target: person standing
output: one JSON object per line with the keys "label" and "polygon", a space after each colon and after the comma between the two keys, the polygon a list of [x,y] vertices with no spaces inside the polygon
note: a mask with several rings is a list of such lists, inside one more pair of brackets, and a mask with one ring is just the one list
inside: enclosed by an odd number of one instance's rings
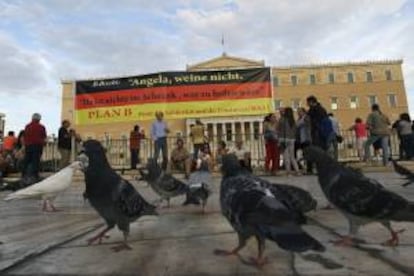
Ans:
{"label": "person standing", "polygon": [[165,171],[166,170],[168,162],[168,154],[167,139],[167,135],[170,131],[166,123],[163,119],[164,115],[163,112],[159,111],[155,113],[156,119],[153,123],[151,127],[151,135],[152,139],[154,142],[154,159],[157,161],[161,150],[162,152],[162,167]]}
{"label": "person standing", "polygon": [[59,152],[61,157],[59,165],[59,169],[62,169],[69,165],[70,161],[72,145],[72,135],[69,129],[71,123],[67,120],[63,120],[58,132],[58,150]]}
{"label": "person standing", "polygon": [[288,175],[290,175],[292,165],[295,171],[296,175],[300,175],[299,167],[296,160],[294,156],[294,146],[295,142],[296,126],[293,114],[293,109],[287,106],[284,110],[283,114],[280,119],[278,124],[277,131],[279,139],[279,143],[283,149],[283,161],[285,169]]}
{"label": "person standing", "polygon": [[402,151],[402,155],[406,160],[410,160],[414,157],[413,146],[414,148],[413,133],[411,126],[411,121],[410,117],[408,113],[403,113],[401,114],[400,115],[399,120],[392,126],[397,129],[397,131],[400,141]]}
{"label": "person standing", "polygon": [[34,113],[32,116],[32,121],[25,126],[24,134],[25,154],[23,164],[22,177],[31,176],[39,180],[40,160],[42,155],[44,144],[45,146],[47,136],[46,135],[46,130],[44,126],[40,124],[41,116],[39,113]]}
{"label": "person standing", "polygon": [[382,113],[378,104],[373,104],[371,109],[372,111],[368,116],[366,123],[368,128],[370,132],[370,136],[365,144],[365,155],[364,160],[366,161],[370,160],[370,146],[375,142],[379,140],[381,141],[382,152],[383,156],[383,166],[387,165],[389,158],[389,150],[390,122],[387,116]]}
{"label": "person standing", "polygon": [[334,131],[333,130],[332,124],[328,116],[326,111],[318,101],[315,96],[309,96],[307,99],[307,105],[309,106],[308,115],[310,119],[311,123],[311,130],[312,144],[320,147],[325,150],[328,150],[329,139],[332,135]]}
{"label": "person standing", "polygon": [[215,159],[217,168],[220,169],[220,168],[222,164],[222,157],[228,153],[229,151],[225,142],[225,141],[222,140],[218,142],[217,150],[216,151],[216,155]]}
{"label": "person standing", "polygon": [[203,124],[200,119],[196,119],[195,124],[195,125],[191,127],[191,130],[190,135],[192,139],[194,151],[193,155],[193,159],[197,161],[199,151],[203,149],[205,142],[205,128]]}
{"label": "person standing", "polygon": [[[301,149],[303,153],[303,150],[310,146],[311,142],[311,124],[309,116],[308,116],[306,111],[303,107],[299,107],[297,111],[298,115],[298,119],[296,124],[297,128],[297,137],[300,149]],[[312,165],[313,164],[308,161],[306,161],[306,172],[307,174],[311,174],[313,173],[312,169]]]}
{"label": "person standing", "polygon": [[144,137],[144,135],[140,130],[140,129],[139,125],[135,125],[133,129],[130,133],[130,147],[131,165],[131,169],[136,169],[137,164],[141,163],[140,162],[140,157],[139,159],[140,151],[140,147],[141,139],[145,138]]}
{"label": "person standing", "polygon": [[364,150],[365,144],[367,140],[367,127],[365,123],[363,122],[361,118],[356,118],[355,121],[354,125],[349,128],[349,130],[353,130],[355,133],[356,140],[356,144],[358,155],[361,161],[363,160],[364,156]]}
{"label": "person standing", "polygon": [[328,139],[328,146],[327,144],[328,151],[331,150],[332,152],[331,154],[334,159],[334,160],[338,160],[338,143],[342,142],[343,141],[338,139],[342,139],[341,133],[340,132],[339,123],[337,119],[335,118],[333,113],[329,113],[328,116],[332,125],[333,132],[331,136]]}
{"label": "person standing", "polygon": [[269,113],[264,119],[263,125],[265,145],[266,154],[265,159],[265,169],[272,174],[276,174],[279,169],[280,155],[278,147],[277,125],[277,121],[275,113]]}

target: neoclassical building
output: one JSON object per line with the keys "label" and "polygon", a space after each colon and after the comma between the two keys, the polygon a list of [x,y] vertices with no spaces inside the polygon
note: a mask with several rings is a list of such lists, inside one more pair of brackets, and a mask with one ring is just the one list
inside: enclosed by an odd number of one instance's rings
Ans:
{"label": "neoclassical building", "polygon": [[[388,115],[391,120],[396,120],[400,113],[408,112],[407,100],[402,69],[402,60],[381,60],[375,61],[295,65],[283,67],[271,66],[273,93],[273,100],[275,109],[290,106],[295,109],[301,106],[306,107],[306,97],[313,95],[317,97],[325,108],[337,117],[343,130],[351,126],[356,117],[366,118],[373,103],[378,103],[384,113]],[[238,136],[244,137],[247,141],[255,139],[262,131],[262,123],[265,113],[256,116],[224,117],[220,116],[200,119],[206,126],[212,141],[219,139],[229,141],[234,140]],[[124,122],[82,125],[73,124],[79,134],[85,138],[89,137],[98,139],[127,137],[134,124],[139,124],[147,132],[152,121],[142,121],[140,122]],[[186,71],[197,71],[250,68],[265,67],[265,62],[230,56],[224,53],[221,56],[205,61],[187,66]],[[74,123],[74,90],[75,80],[64,80],[62,84],[62,119],[68,119]],[[173,135],[188,135],[195,118],[169,120],[169,125]]]}

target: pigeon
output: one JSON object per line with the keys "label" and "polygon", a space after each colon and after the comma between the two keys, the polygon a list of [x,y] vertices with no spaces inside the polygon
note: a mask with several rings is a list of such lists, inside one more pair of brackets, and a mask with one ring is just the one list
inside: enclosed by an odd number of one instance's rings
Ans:
{"label": "pigeon", "polygon": [[186,194],[190,191],[188,185],[174,177],[170,174],[164,172],[155,159],[149,158],[146,168],[148,172],[147,173],[142,169],[138,170],[141,175],[141,178],[146,181],[155,192],[161,197],[159,201],[161,202],[166,199],[168,208],[170,205],[170,198]]}
{"label": "pigeon", "polygon": [[211,172],[209,170],[209,166],[207,161],[203,161],[199,164],[199,168],[196,171],[192,172],[189,176],[188,184],[189,188],[186,199],[183,205],[194,204],[199,205],[201,200],[202,208],[202,212],[205,213],[205,207],[207,203],[208,198],[211,193],[210,183],[212,182]]}
{"label": "pigeon", "polygon": [[80,161],[76,161],[71,164],[58,172],[41,181],[26,188],[17,191],[8,195],[4,200],[8,201],[11,200],[33,198],[41,198],[43,201],[43,206],[42,211],[57,211],[53,203],[54,199],[61,193],[68,189],[72,183],[73,176],[76,169],[81,169],[82,165]]}
{"label": "pigeon", "polygon": [[294,186],[290,185],[272,182],[267,181],[256,176],[251,173],[253,172],[242,166],[238,166],[239,174],[243,174],[253,178],[260,183],[260,185],[269,190],[275,196],[283,194],[283,200],[293,209],[301,213],[306,213],[313,210],[316,210],[317,204],[317,200],[307,191],[299,187]]}
{"label": "pigeon", "polygon": [[317,200],[313,198],[313,196],[307,191],[301,188],[295,186],[284,184],[274,183],[270,183],[262,180],[262,186],[268,188],[276,197],[278,193],[283,195],[288,205],[295,210],[302,213],[306,213],[311,211],[316,210],[317,204]]}
{"label": "pigeon", "polygon": [[143,216],[149,215],[150,216],[158,215],[156,211],[156,207],[148,203],[135,189],[130,183],[119,176],[110,166],[101,143],[95,140],[88,140],[83,143],[83,148],[78,158],[83,164],[83,170],[85,178],[86,189],[84,195],[88,200],[91,205],[106,222],[106,228],[88,241],[89,246],[97,241],[101,243],[103,238],[107,238],[106,233],[116,226],[122,231],[124,239],[121,244],[112,248],[116,252],[123,250],[130,250],[131,248],[127,242],[130,227],[130,223]]}
{"label": "pigeon", "polygon": [[257,258],[251,258],[253,264],[259,267],[263,266],[267,261],[263,254],[266,239],[269,239],[277,243],[280,248],[292,252],[303,252],[309,250],[313,250],[321,252],[326,249],[323,245],[303,230],[300,225],[303,214],[293,209],[287,204],[283,194],[274,195],[269,189],[264,187],[261,183],[261,179],[257,178],[243,172],[238,161],[236,156],[232,154],[223,155],[222,165],[221,169],[223,174],[220,190],[220,199],[221,211],[224,216],[229,222],[238,235],[239,243],[237,247],[230,251],[216,249],[214,253],[218,255],[230,255],[237,254],[246,244],[247,239],[254,235],[258,243],[258,254]]}
{"label": "pigeon", "polygon": [[391,232],[391,239],[383,243],[385,245],[396,246],[399,242],[398,234],[405,230],[395,231],[391,226],[391,221],[414,221],[414,203],[407,200],[401,196],[384,188],[378,181],[367,177],[361,173],[344,166],[333,159],[321,149],[317,147],[311,146],[305,150],[305,158],[309,161],[316,163],[318,174],[318,179],[322,189],[328,201],[341,211],[347,219],[349,223],[349,234],[334,242],[336,245],[353,245],[356,241],[355,237],[360,226],[373,222],[379,222]]}
{"label": "pigeon", "polygon": [[408,181],[401,186],[403,186],[405,187],[414,182],[414,173],[408,169],[399,164],[398,164],[396,160],[393,159],[391,160],[394,167],[395,172],[405,177],[404,178]]}

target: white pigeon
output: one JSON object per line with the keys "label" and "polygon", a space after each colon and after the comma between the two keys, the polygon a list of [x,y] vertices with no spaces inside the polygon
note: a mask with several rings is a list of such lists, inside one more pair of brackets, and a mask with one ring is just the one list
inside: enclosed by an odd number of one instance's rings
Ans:
{"label": "white pigeon", "polygon": [[48,204],[51,208],[51,211],[57,211],[53,204],[54,199],[61,193],[67,189],[68,189],[72,182],[72,180],[75,170],[82,168],[82,164],[80,161],[76,161],[54,174],[43,180],[24,189],[22,189],[10,194],[3,200],[7,200],[5,201],[20,199],[39,198],[43,200],[43,211],[48,211]]}

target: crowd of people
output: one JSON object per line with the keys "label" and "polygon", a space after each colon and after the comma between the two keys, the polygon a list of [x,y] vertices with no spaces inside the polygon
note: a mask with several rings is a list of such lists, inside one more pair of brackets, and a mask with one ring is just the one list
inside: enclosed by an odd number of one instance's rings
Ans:
{"label": "crowd of people", "polygon": [[[313,163],[300,164],[297,153],[310,145],[315,145],[325,150],[333,159],[338,159],[338,144],[343,142],[341,134],[339,123],[332,113],[328,113],[315,96],[310,96],[306,99],[307,109],[301,107],[297,108],[296,115],[291,107],[282,108],[275,112],[265,116],[263,122],[263,138],[265,142],[265,170],[271,174],[277,175],[282,167],[290,175],[313,174]],[[193,147],[193,151],[189,152],[182,137],[176,139],[174,148],[169,155],[167,139],[170,130],[162,112],[157,111],[155,115],[156,119],[152,124],[150,130],[150,137],[154,146],[153,158],[157,160],[162,155],[162,168],[167,171],[181,170],[188,177],[191,171],[202,161],[207,162],[211,169],[220,165],[222,155],[229,153],[234,153],[245,168],[252,171],[251,158],[251,152],[245,147],[242,137],[237,137],[233,148],[228,148],[225,141],[218,139],[215,153],[211,153],[211,145],[205,127],[200,119],[196,119],[195,124],[191,126],[190,137]],[[399,149],[399,158],[403,160],[414,160],[414,126],[408,113],[401,114],[398,120],[392,124],[387,116],[382,113],[378,104],[374,104],[365,122],[362,118],[356,118],[354,124],[345,130],[353,131],[355,135],[355,145],[360,161],[371,161],[371,147],[376,158],[382,157],[383,165],[387,165],[390,158],[390,136],[393,130],[397,133],[400,142]],[[9,131],[2,141],[0,160],[0,172],[2,177],[10,172],[21,172],[23,177],[29,175],[39,179],[40,162],[44,146],[47,141],[47,135],[45,127],[41,123],[41,114],[34,113],[30,123],[16,136],[14,131]],[[80,142],[80,137],[74,130],[70,128],[71,124],[68,120],[64,120],[58,132],[57,144],[60,155],[59,168],[66,167],[70,162],[73,144],[73,140]],[[131,169],[135,169],[141,162],[140,157],[141,140],[147,138],[139,125],[135,125],[130,134],[129,140]]]}
{"label": "crowd of people", "polygon": [[[31,121],[26,125],[24,129],[20,131],[16,138],[14,131],[9,131],[2,141],[0,159],[0,176],[3,177],[10,173],[21,173],[22,178],[28,177],[32,178],[36,181],[41,179],[39,173],[41,169],[41,159],[44,148],[47,142],[47,134],[45,126],[40,123],[41,119],[41,115],[35,112],[32,116]],[[59,167],[60,169],[69,165],[72,148],[72,137],[76,138],[75,140],[79,141],[80,137],[76,134],[74,130],[70,128],[70,123],[68,120],[64,120],[58,132],[57,146],[60,154]]]}
{"label": "crowd of people", "polygon": [[[300,107],[296,110],[296,116],[292,108],[288,107],[279,110],[264,117],[263,124],[263,136],[265,143],[265,170],[271,174],[278,175],[281,168],[284,168],[288,175],[314,174],[313,163],[301,164],[298,159],[298,152],[311,145],[315,145],[323,149],[334,159],[338,161],[338,145],[344,141],[341,131],[339,122],[332,113],[328,113],[315,96],[310,96],[306,99],[307,109]],[[353,131],[355,135],[354,144],[360,160],[366,162],[371,161],[371,147],[377,159],[381,152],[383,165],[387,165],[390,158],[390,136],[393,130],[397,133],[400,140],[400,159],[414,159],[414,144],[413,125],[407,113],[401,114],[400,119],[392,125],[388,117],[382,113],[378,104],[373,104],[365,122],[360,118],[356,118],[354,124],[345,130]],[[186,149],[184,140],[180,136],[176,141],[175,147],[169,158],[167,146],[167,136],[170,131],[163,117],[163,112],[156,112],[156,121],[152,124],[151,135],[155,147],[154,158],[158,159],[162,151],[162,167],[168,171],[175,170],[182,170],[187,176],[199,157],[200,153],[212,156],[205,127],[198,118],[191,128],[190,136],[193,146],[192,154]],[[215,158],[211,157],[212,163],[219,166],[222,154],[235,153],[243,167],[251,170],[251,152],[244,147],[243,139],[236,138],[234,147],[229,149],[224,140],[219,140],[216,146]]]}

